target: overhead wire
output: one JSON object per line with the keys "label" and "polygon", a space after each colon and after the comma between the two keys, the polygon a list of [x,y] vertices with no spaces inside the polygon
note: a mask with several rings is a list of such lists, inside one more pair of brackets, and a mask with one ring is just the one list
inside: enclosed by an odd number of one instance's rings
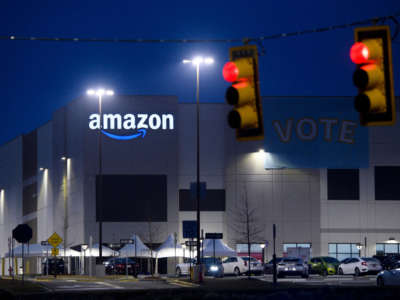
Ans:
{"label": "overhead wire", "polygon": [[0,40],[21,41],[32,41],[55,42],[82,42],[105,43],[237,43],[242,42],[246,44],[250,42],[262,43],[262,41],[283,38],[305,35],[307,34],[320,33],[334,30],[350,28],[352,27],[371,24],[383,23],[392,20],[396,25],[396,30],[392,38],[394,39],[397,37],[399,30],[399,23],[396,18],[400,16],[400,12],[399,12],[392,15],[372,18],[360,21],[353,22],[345,24],[335,25],[330,26],[285,33],[281,33],[264,36],[254,37],[247,37],[240,39],[235,38],[233,39],[155,39],[133,38],[99,38],[91,37],[87,38],[73,37],[54,37],[32,36],[21,36],[12,34],[6,35],[0,35]]}

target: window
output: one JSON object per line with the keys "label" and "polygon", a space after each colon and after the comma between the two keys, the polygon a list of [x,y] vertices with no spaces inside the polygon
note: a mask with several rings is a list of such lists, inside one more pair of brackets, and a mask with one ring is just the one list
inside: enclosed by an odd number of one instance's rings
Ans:
{"label": "window", "polygon": [[376,246],[376,255],[397,254],[400,254],[400,243],[377,243]]}
{"label": "window", "polygon": [[311,243],[287,243],[283,244],[283,252],[286,253],[288,252],[288,248],[311,248]]}
{"label": "window", "polygon": [[398,178],[400,178],[400,166],[375,166],[375,200],[400,200],[400,190],[398,186]]}
{"label": "window", "polygon": [[328,169],[327,172],[328,199],[329,200],[359,200],[359,169]]}
{"label": "window", "polygon": [[[201,211],[225,211],[225,190],[221,189],[207,189],[205,193],[204,197],[202,197],[200,203],[200,207]],[[196,211],[197,207],[195,194],[193,196],[191,190],[181,189],[179,192],[179,211]]]}
{"label": "window", "polygon": [[23,212],[23,216],[27,215],[33,212],[37,211],[37,186],[37,182],[32,183],[23,187],[23,203],[22,208]]}
{"label": "window", "polygon": [[[248,251],[248,244],[237,244],[236,247],[236,252],[239,253],[247,253]],[[251,244],[250,247],[250,252],[253,253],[262,253],[262,249],[260,245],[260,243],[256,243],[258,244]]]}
{"label": "window", "polygon": [[359,257],[360,255],[360,251],[358,248],[359,244],[355,243],[329,243],[328,246],[328,252],[329,256],[333,257],[339,260],[340,261],[344,260],[345,258],[354,257]]}
{"label": "window", "polygon": [[96,221],[103,220],[103,222],[167,222],[167,175],[122,175],[114,174],[112,175],[102,175],[101,185],[99,175],[96,176]]}

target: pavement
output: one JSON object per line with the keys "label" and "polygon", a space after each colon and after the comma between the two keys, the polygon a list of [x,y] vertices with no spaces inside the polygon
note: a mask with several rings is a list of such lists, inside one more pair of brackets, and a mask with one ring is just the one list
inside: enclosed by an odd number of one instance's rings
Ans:
{"label": "pavement", "polygon": [[[96,290],[136,290],[159,289],[184,288],[205,288],[204,284],[201,285],[190,281],[188,277],[180,277],[180,278],[164,276],[155,277],[147,276],[141,276],[137,278],[132,276],[118,275],[113,275],[102,277],[77,276],[72,275],[70,276],[39,276],[25,279],[28,281],[38,284],[48,291],[54,292],[57,291],[73,291]],[[349,275],[332,275],[324,277],[319,275],[311,275],[307,279],[299,277],[293,277],[279,278],[278,283],[283,285],[287,284],[305,286],[351,286],[355,287],[366,286],[376,286],[376,276],[372,275],[357,277]],[[206,282],[214,287],[229,288],[233,281],[236,286],[240,279],[246,279],[246,276],[234,277],[236,276],[227,276],[220,278],[207,277]],[[251,278],[258,281],[271,284],[274,281],[272,275],[262,275],[260,276],[252,276]],[[254,286],[254,283],[245,282],[239,285],[243,287],[245,285]],[[8,279],[4,276],[3,279]]]}
{"label": "pavement", "polygon": [[290,277],[279,279],[276,288],[272,283],[272,275],[265,275],[261,276],[252,276],[250,281],[246,276],[227,276],[220,278],[206,277],[203,283],[199,284],[190,281],[188,277],[180,277],[180,278],[163,276],[157,277],[143,276],[136,278],[129,276],[110,276],[100,277],[78,276],[40,276],[28,278],[23,286],[21,280],[12,280],[0,279],[0,299],[43,299],[47,300],[69,299],[151,299],[212,299],[225,300],[234,298],[239,299],[265,299],[266,295],[276,295],[277,299],[283,298],[300,300],[304,299],[317,298],[321,300],[326,299],[348,299],[356,298],[366,300],[379,298],[392,299],[400,299],[400,288],[389,289],[376,287],[376,276],[363,276],[359,277],[347,276],[330,276],[324,277],[317,275],[312,275],[307,279],[296,277]]}
{"label": "pavement", "polygon": [[[332,275],[326,276],[314,275],[310,275],[309,278],[291,277],[279,278],[277,283],[285,283],[289,282],[291,283],[304,285],[325,286],[376,286],[376,275],[368,275],[357,277],[350,275]],[[265,275],[263,276],[259,276],[258,279],[264,281],[269,282],[273,282],[273,275]]]}

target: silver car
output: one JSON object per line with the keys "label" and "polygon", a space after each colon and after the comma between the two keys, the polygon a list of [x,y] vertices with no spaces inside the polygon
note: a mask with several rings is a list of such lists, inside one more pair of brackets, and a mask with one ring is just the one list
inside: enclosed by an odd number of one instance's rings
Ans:
{"label": "silver car", "polygon": [[393,269],[389,270],[385,270],[380,272],[377,277],[377,284],[379,287],[388,286],[400,286],[400,263],[396,264]]}
{"label": "silver car", "polygon": [[277,268],[277,275],[280,279],[288,275],[299,275],[304,278],[308,278],[309,274],[308,265],[301,258],[291,257],[285,257],[278,263]]}

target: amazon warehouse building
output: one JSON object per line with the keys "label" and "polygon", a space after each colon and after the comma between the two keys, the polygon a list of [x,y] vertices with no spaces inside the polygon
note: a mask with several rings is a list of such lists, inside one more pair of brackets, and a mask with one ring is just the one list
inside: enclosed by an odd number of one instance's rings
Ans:
{"label": "amazon warehouse building", "polygon": [[[288,249],[308,248],[311,256],[332,256],[340,259],[351,256],[371,256],[377,254],[400,253],[400,130],[398,121],[394,126],[380,127],[364,127],[359,125],[358,116],[353,110],[352,97],[264,97],[263,102],[265,136],[263,140],[240,142],[236,140],[235,133],[227,124],[226,117],[231,108],[221,103],[200,103],[200,181],[206,183],[206,190],[201,193],[201,228],[204,233],[223,233],[223,241],[239,253],[246,252],[243,218],[247,202],[252,240],[252,255],[267,260],[271,259],[273,248],[273,224],[276,224],[276,256],[288,255]],[[0,255],[3,259],[9,251],[8,240],[17,224],[27,223],[34,230],[30,244],[39,244],[56,232],[63,238],[63,245],[69,248],[89,243],[91,236],[94,244],[99,242],[99,217],[103,219],[103,243],[114,243],[136,234],[146,243],[155,247],[164,241],[169,234],[177,233],[178,243],[184,243],[183,230],[184,221],[196,220],[196,200],[190,186],[196,179],[196,103],[181,103],[176,96],[130,96],[116,95],[103,98],[101,117],[96,98],[81,97],[55,112],[49,122],[0,146]],[[103,176],[100,194],[99,175],[100,163]],[[149,239],[150,225],[152,233]]]}

